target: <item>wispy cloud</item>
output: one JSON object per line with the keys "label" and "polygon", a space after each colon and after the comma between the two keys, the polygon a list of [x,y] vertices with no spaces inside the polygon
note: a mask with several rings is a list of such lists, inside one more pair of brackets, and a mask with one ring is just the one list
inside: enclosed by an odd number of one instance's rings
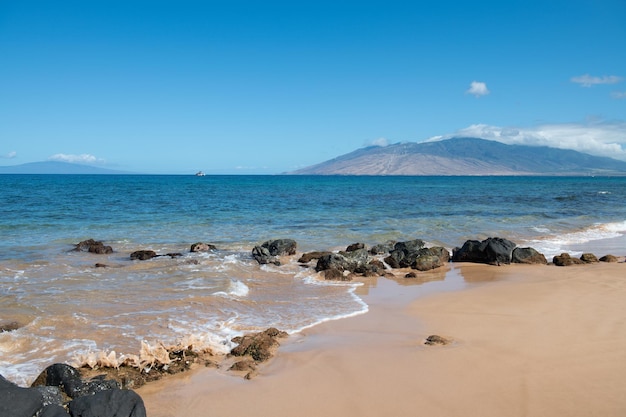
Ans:
{"label": "wispy cloud", "polygon": [[626,122],[604,122],[585,124],[548,124],[525,128],[491,126],[484,124],[476,124],[460,130],[452,134],[434,137],[428,140],[432,141],[446,139],[453,137],[475,137],[498,141],[503,143],[536,146],[547,146],[562,149],[570,149],[598,156],[604,156],[622,160],[626,160]]}
{"label": "wispy cloud", "polygon": [[600,77],[596,76],[592,76],[588,74],[583,75],[570,78],[572,82],[579,84],[583,87],[590,87],[594,85],[607,84],[615,84],[621,82],[623,78],[615,75],[605,76]]}
{"label": "wispy cloud", "polygon": [[94,165],[101,165],[105,164],[105,160],[97,158],[93,155],[89,154],[82,154],[78,155],[58,153],[49,157],[48,160],[52,161],[56,161],[72,163]]}
{"label": "wispy cloud", "polygon": [[625,99],[626,97],[626,91],[615,91],[611,93],[611,96],[616,99]]}
{"label": "wispy cloud", "polygon": [[1,158],[6,159],[12,159],[17,157],[17,152],[13,151],[11,151],[6,154],[0,155]]}
{"label": "wispy cloud", "polygon": [[381,137],[376,139],[365,142],[364,146],[374,146],[385,147],[389,145],[389,141],[385,138]]}
{"label": "wispy cloud", "polygon": [[466,94],[471,94],[475,96],[476,97],[480,97],[489,94],[490,92],[484,82],[472,81],[468,90],[466,90]]}

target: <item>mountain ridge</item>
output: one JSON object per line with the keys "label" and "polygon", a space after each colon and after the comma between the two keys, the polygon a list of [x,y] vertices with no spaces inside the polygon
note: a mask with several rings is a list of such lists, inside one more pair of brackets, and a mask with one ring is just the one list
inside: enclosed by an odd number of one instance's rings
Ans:
{"label": "mountain ridge", "polygon": [[137,174],[132,172],[115,170],[87,165],[57,161],[43,161],[41,162],[33,162],[9,166],[0,166],[0,174],[87,174],[110,175],[124,175]]}
{"label": "mountain ridge", "polygon": [[626,162],[604,157],[594,156],[572,150],[560,149],[543,146],[511,145],[485,139],[465,137],[458,137],[440,141],[416,143],[397,143],[383,147],[373,146],[358,149],[325,162],[287,173],[293,175],[564,175],[626,175]]}

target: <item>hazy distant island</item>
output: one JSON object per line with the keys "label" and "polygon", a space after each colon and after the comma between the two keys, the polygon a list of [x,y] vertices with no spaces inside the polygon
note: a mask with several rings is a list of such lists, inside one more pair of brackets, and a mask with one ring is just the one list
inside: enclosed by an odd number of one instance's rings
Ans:
{"label": "hazy distant island", "polygon": [[435,142],[411,143],[399,143],[386,146],[374,146],[366,147],[318,164],[287,173],[294,175],[474,175],[561,175],[565,176],[584,175],[626,175],[626,162],[610,158],[594,156],[576,151],[539,146],[509,145],[494,141],[476,138],[463,138],[459,137]]}
{"label": "hazy distant island", "polygon": [[[422,142],[398,143],[386,146],[369,146],[312,166],[284,173],[288,175],[373,175],[426,176],[430,175],[453,176],[534,175],[553,176],[603,175],[626,176],[626,162],[606,157],[599,157],[571,150],[553,148],[541,146],[509,145],[494,141],[477,138],[458,137],[450,139],[432,142]],[[53,161],[43,161],[10,166],[0,166],[0,174],[140,174],[136,172],[122,171],[81,164]]]}
{"label": "hazy distant island", "polygon": [[56,161],[42,161],[10,166],[0,166],[0,174],[99,174],[103,175],[110,174],[115,174],[119,175],[124,174],[138,174],[134,172],[115,170],[99,167],[81,164]]}

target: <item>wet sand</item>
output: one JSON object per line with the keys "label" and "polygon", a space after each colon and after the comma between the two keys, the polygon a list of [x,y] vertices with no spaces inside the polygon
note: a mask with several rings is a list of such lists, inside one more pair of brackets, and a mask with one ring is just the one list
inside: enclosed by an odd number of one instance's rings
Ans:
{"label": "wet sand", "polygon": [[[149,417],[260,416],[482,416],[626,416],[626,280],[626,264],[601,264],[566,267],[514,265],[499,267],[459,263],[446,275],[442,272],[421,275],[416,279],[370,279],[358,292],[371,307],[365,315],[321,324],[284,341],[276,357],[260,368],[260,375],[249,381],[223,369],[200,369],[153,383],[138,390],[145,401]],[[425,346],[424,341],[431,333],[454,339],[451,344],[444,346]]]}

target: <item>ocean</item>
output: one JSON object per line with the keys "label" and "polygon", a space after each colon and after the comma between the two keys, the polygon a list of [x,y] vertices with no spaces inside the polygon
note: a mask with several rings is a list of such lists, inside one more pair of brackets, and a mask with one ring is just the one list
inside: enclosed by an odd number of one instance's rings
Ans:
{"label": "ocean", "polygon": [[[420,239],[451,250],[468,240],[499,236],[538,250],[549,258],[562,252],[626,255],[626,177],[399,177],[245,176],[39,175],[0,175],[0,323],[17,321],[22,328],[0,334],[0,374],[19,384],[29,384],[45,367],[55,362],[79,363],[91,355],[116,353],[117,358],[138,353],[143,342],[150,346],[191,343],[225,353],[232,347],[231,338],[242,333],[275,327],[293,334],[321,322],[365,313],[369,307],[358,295],[361,282],[326,282],[311,269],[298,265],[296,256],[282,266],[256,264],[250,253],[253,247],[269,239],[288,238],[296,240],[299,252],[342,249],[359,241],[369,246],[387,241]],[[72,251],[76,243],[92,238],[112,247],[114,252],[106,256]],[[160,254],[181,252],[181,258],[160,257],[145,261],[130,261],[131,251],[150,249]],[[216,252],[190,253],[190,246],[197,241],[216,245]],[[95,268],[95,263],[107,264],[107,268]]]}

